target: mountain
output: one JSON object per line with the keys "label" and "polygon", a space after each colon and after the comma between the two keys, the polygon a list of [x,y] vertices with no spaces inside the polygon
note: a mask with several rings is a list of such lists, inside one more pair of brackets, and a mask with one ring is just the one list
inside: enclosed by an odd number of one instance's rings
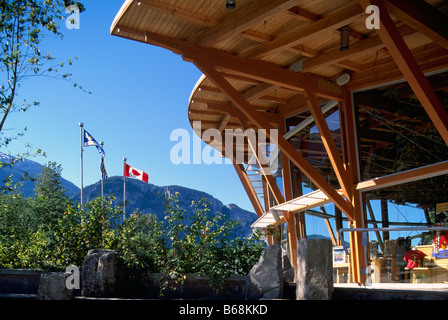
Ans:
{"label": "mountain", "polygon": [[[12,178],[14,183],[18,182],[26,171],[30,177],[36,178],[42,171],[42,165],[34,161],[26,159],[22,159],[24,160],[14,162],[14,165],[10,166],[5,165],[0,168],[0,183],[1,183],[12,174]],[[61,179],[62,185],[66,190],[66,196],[71,197],[78,193],[80,189],[75,185],[71,182],[63,178]],[[22,193],[24,197],[32,197],[34,194],[34,182],[28,180],[24,180],[21,189]],[[16,159],[14,157],[0,152],[0,162],[5,163],[10,163]]]}
{"label": "mountain", "polygon": [[[193,214],[192,201],[198,201],[204,198],[209,205],[211,213],[220,212],[228,218],[240,221],[240,225],[236,229],[236,236],[247,236],[252,232],[251,225],[257,218],[256,214],[240,208],[235,204],[231,204],[225,205],[219,200],[207,193],[200,191],[180,186],[158,186],[146,183],[129,177],[126,181],[126,213],[128,215],[138,209],[141,213],[155,214],[162,221],[165,215],[165,194],[173,194],[178,193],[179,206],[187,210],[187,214]],[[32,177],[37,177],[42,171],[42,165],[31,160],[25,159],[24,160],[15,162],[13,166],[4,166],[0,168],[0,181],[2,181],[12,174],[13,176],[13,181],[17,182],[26,171]],[[123,202],[123,178],[119,176],[107,178],[104,182],[104,195],[115,195],[117,204]],[[85,203],[101,195],[101,181],[84,187],[83,191]],[[80,189],[68,180],[62,178],[62,184],[66,191],[67,196],[75,202],[80,202]],[[32,197],[34,193],[34,182],[26,180],[21,188],[22,193],[24,197]],[[12,162],[15,158],[0,152],[0,162],[7,163]]]}
{"label": "mountain", "polygon": [[[247,236],[252,232],[251,225],[257,218],[256,214],[243,209],[234,204],[229,204],[225,205],[219,200],[207,193],[200,191],[176,185],[168,186],[158,186],[146,183],[129,177],[126,181],[126,214],[128,215],[138,209],[142,213],[154,214],[162,221],[165,215],[165,194],[178,194],[179,205],[183,208],[187,210],[187,214],[192,214],[194,210],[191,205],[193,201],[198,201],[204,198],[209,205],[211,213],[219,212],[225,215],[228,219],[232,219],[240,221],[240,225],[235,230],[235,236]],[[117,203],[123,203],[123,177],[115,176],[104,180],[104,195],[115,195]],[[92,199],[101,195],[101,181],[83,188],[84,198],[84,203]],[[78,203],[80,200],[80,192],[71,198]]]}

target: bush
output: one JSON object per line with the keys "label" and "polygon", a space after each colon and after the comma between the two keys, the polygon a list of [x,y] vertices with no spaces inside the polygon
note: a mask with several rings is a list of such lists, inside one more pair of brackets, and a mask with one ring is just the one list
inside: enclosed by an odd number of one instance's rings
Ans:
{"label": "bush", "polygon": [[[155,215],[143,214],[136,212],[123,222],[121,218],[122,207],[114,205],[114,197],[96,198],[89,202],[82,208],[73,204],[55,187],[56,197],[50,193],[41,193],[33,199],[25,199],[18,193],[0,195],[0,268],[24,268],[49,271],[63,270],[70,265],[81,266],[89,249],[112,249],[121,253],[122,278],[130,279],[141,273],[163,273],[162,290],[170,284],[181,284],[187,273],[193,273],[207,277],[210,285],[217,290],[221,289],[224,279],[231,275],[245,275],[258,260],[264,248],[263,244],[257,234],[247,238],[234,238],[234,229],[240,222],[227,219],[222,213],[210,213],[209,205],[204,199],[192,203],[193,213],[188,215],[186,210],[179,206],[177,194],[166,199],[165,219],[161,222]],[[49,172],[61,173],[54,164]],[[53,181],[57,181],[57,175],[53,176]],[[39,188],[45,186],[40,183]]]}

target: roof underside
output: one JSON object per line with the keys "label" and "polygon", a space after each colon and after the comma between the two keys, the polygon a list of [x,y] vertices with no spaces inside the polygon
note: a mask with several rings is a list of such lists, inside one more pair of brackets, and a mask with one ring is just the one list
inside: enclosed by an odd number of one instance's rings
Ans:
{"label": "roof underside", "polygon": [[[346,73],[350,75],[350,81],[346,86],[348,90],[357,91],[402,79],[402,74],[375,30],[366,28],[366,14],[356,0],[237,0],[235,10],[226,9],[224,0],[177,1],[173,0],[126,0],[111,27],[111,34],[129,39],[163,47],[183,56],[184,60],[212,59],[217,69],[238,92],[276,128],[282,119],[289,119],[291,129],[311,116],[303,88],[294,84],[307,79],[310,87],[317,90],[319,103],[325,104],[329,99],[342,100],[342,89],[335,82],[338,77]],[[403,85],[399,94],[392,95],[385,88],[366,91],[355,97],[359,114],[360,140],[364,179],[392,173],[396,170],[397,152],[393,150],[399,130],[385,126],[388,119],[417,132],[425,119],[411,90]],[[423,72],[439,71],[448,67],[448,48],[446,16],[447,2],[440,0],[387,0],[385,4],[394,23]],[[255,128],[255,124],[247,121],[215,84],[203,76],[192,91],[188,109],[190,123],[201,120],[201,131],[212,128],[217,130]],[[320,157],[319,169],[336,188],[340,187],[329,162],[325,158],[325,149],[318,143],[311,147],[314,138],[309,130],[314,124],[310,122],[306,135],[290,137],[292,143],[307,143],[307,148],[302,150],[310,162]],[[447,108],[448,78],[442,73],[433,82],[435,91],[443,97],[442,102]],[[340,51],[341,29],[345,25],[349,28],[349,51]],[[445,145],[435,159],[447,160],[448,154]],[[413,167],[434,163],[434,159],[423,159]],[[442,139],[435,134],[432,142],[444,144]],[[338,109],[333,108],[325,115],[329,116]],[[410,202],[419,203],[423,201],[409,198]],[[334,131],[334,139],[338,142],[338,133]],[[246,144],[240,151],[248,152]],[[383,121],[375,124],[371,119]],[[388,196],[396,197],[396,191]],[[375,161],[377,166],[368,165]],[[410,115],[403,111],[410,110]],[[429,26],[418,22],[426,22]]]}

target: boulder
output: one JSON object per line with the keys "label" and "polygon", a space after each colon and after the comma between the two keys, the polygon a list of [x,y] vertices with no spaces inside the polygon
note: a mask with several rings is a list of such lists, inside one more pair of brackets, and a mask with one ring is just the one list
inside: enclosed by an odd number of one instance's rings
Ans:
{"label": "boulder", "polygon": [[295,276],[295,272],[293,267],[287,254],[286,251],[282,251],[282,266],[283,282],[289,283],[293,283],[294,281]]}
{"label": "boulder", "polygon": [[253,267],[249,273],[246,296],[249,300],[268,299],[278,299],[282,297],[283,291],[283,277],[282,250],[280,245],[276,244],[267,247],[257,264]]}
{"label": "boulder", "polygon": [[99,297],[111,297],[114,293],[114,285],[116,281],[117,259],[118,253],[112,250],[95,249],[89,250],[86,257],[84,260],[81,273],[82,285],[82,296]]}
{"label": "boulder", "polygon": [[333,288],[332,244],[331,240],[317,239],[303,239],[298,241],[298,256],[297,263],[296,286],[296,300],[331,300]]}
{"label": "boulder", "polygon": [[68,289],[66,285],[66,281],[70,274],[68,273],[56,273],[43,273],[41,276],[38,291],[38,300],[72,300],[74,297],[74,289]]}

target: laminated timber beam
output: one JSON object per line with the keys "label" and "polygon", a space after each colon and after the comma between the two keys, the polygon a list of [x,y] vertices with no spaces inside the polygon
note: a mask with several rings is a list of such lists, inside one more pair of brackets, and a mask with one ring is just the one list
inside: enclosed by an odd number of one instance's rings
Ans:
{"label": "laminated timber beam", "polygon": [[243,7],[230,14],[222,21],[217,25],[204,31],[197,35],[193,35],[190,40],[200,46],[212,46],[224,40],[239,34],[255,25],[260,24],[267,19],[289,9],[302,1],[303,0],[261,0],[251,4],[251,5]]}
{"label": "laminated timber beam", "polygon": [[313,38],[318,37],[328,32],[332,32],[337,29],[360,19],[367,15],[362,10],[358,3],[355,3],[338,10],[330,15],[308,25],[296,30],[293,30],[271,41],[261,45],[244,53],[244,57],[255,59],[260,59],[270,54],[281,50],[285,50]]}
{"label": "laminated timber beam", "polygon": [[[352,205],[344,199],[325,179],[312,165],[308,163],[304,157],[285,139],[279,135],[278,140],[278,146],[282,153],[287,157],[320,189],[345,213],[350,220],[352,220]],[[241,94],[231,86],[223,76],[216,70],[214,66],[206,62],[198,60],[195,64],[222,92],[226,94],[236,107],[251,121],[256,124],[257,128],[266,129],[266,133],[270,139],[269,132],[272,128],[269,124],[263,117],[259,116],[253,108]]]}
{"label": "laminated timber beam", "polygon": [[448,17],[426,2],[422,0],[386,0],[385,5],[389,12],[417,31],[423,34],[446,49],[448,49]]}
{"label": "laminated timber beam", "polygon": [[365,8],[370,5],[374,5],[378,7],[379,11],[380,27],[376,31],[385,45],[400,70],[408,82],[413,91],[442,137],[446,144],[448,144],[448,115],[427,79],[423,73],[408,47],[401,36],[391,18],[383,1],[377,0],[357,0]]}
{"label": "laminated timber beam", "polygon": [[323,114],[320,106],[314,93],[310,92],[306,92],[306,95],[311,113],[317,126],[322,139],[322,143],[323,143],[340,185],[343,191],[346,198],[349,199],[351,198],[351,190],[350,192],[348,177],[338,150],[327,123]]}
{"label": "laminated timber beam", "polygon": [[[350,178],[351,198],[349,199],[353,207],[353,219],[349,223],[351,227],[358,228],[364,228],[362,214],[362,200],[360,191],[355,188],[356,183],[360,180],[359,150],[357,138],[355,112],[352,100],[352,93],[344,86],[343,91],[344,99],[340,110],[342,114],[341,121],[341,126],[343,137],[343,146],[345,165]],[[350,232],[351,254],[350,253],[351,267],[351,274],[353,283],[365,283],[365,274],[361,271],[366,267],[363,257],[362,235],[358,232]]]}
{"label": "laminated timber beam", "polygon": [[244,170],[243,165],[237,163],[235,158],[233,158],[232,163],[239,178],[243,186],[256,213],[258,218],[259,218],[263,215],[264,211],[259,201],[256,193],[247,175]]}
{"label": "laminated timber beam", "polygon": [[308,90],[315,92],[320,97],[340,101],[342,94],[342,90],[337,84],[315,75],[295,73],[272,63],[261,61],[257,61],[233,55],[229,53],[211,48],[204,48],[188,42],[174,38],[147,31],[124,27],[117,24],[114,28],[119,31],[117,35],[138,37],[138,41],[167,49],[177,54],[181,54],[184,60],[195,63],[197,61],[205,61],[221,71],[227,72],[274,85],[286,88],[294,91],[301,92]]}

